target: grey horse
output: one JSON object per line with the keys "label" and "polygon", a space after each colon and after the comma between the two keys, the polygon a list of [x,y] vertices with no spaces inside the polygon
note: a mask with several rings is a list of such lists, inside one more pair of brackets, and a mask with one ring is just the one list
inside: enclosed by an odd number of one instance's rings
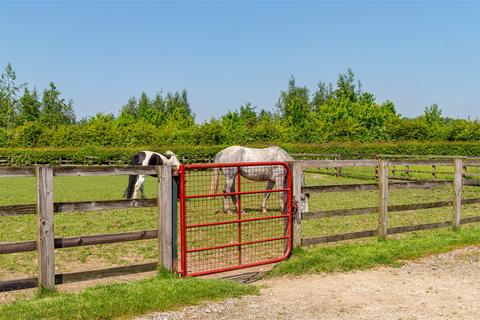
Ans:
{"label": "grey horse", "polygon": [[[293,159],[286,151],[279,147],[257,148],[252,148],[237,146],[231,146],[217,153],[214,159],[213,163],[232,163],[255,162],[269,162],[280,161],[282,162],[293,161]],[[247,166],[240,168],[240,175],[245,178],[254,181],[267,181],[266,190],[272,190],[275,186],[278,188],[287,188],[288,179],[285,168],[278,166]],[[225,176],[225,184],[224,193],[235,192],[235,183],[237,172],[237,167],[226,167],[222,168],[215,168],[212,175],[211,186],[211,194],[217,193],[219,174],[220,169]],[[279,192],[281,212],[285,214],[287,211],[287,197],[285,192]],[[299,205],[300,212],[308,212],[308,206],[307,195],[302,194]],[[262,213],[267,213],[266,203],[271,193],[265,192],[261,206]],[[223,203],[225,213],[230,211],[228,196],[224,196]],[[234,195],[230,196],[235,206],[237,206],[237,197]],[[303,175],[302,177],[302,186],[303,184]]]}

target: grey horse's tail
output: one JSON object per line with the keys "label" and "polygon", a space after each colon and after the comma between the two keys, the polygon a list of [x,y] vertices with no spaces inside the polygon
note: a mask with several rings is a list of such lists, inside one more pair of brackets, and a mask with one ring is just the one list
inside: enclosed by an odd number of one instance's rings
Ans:
{"label": "grey horse's tail", "polygon": [[219,168],[214,168],[212,174],[211,183],[211,187],[210,192],[211,194],[215,194],[217,193],[219,176]]}
{"label": "grey horse's tail", "polygon": [[[124,192],[124,197],[127,199],[132,199],[134,192],[135,186],[138,179],[138,175],[129,175],[128,185],[127,186]],[[130,164],[133,165],[137,165],[138,159],[138,155],[134,155],[132,159]]]}

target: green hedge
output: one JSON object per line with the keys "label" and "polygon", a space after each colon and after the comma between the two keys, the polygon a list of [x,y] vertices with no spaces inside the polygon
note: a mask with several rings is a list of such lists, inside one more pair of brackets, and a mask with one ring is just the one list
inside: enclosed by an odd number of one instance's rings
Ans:
{"label": "green hedge", "polygon": [[[175,152],[183,163],[200,162],[205,162],[213,158],[215,154],[226,146],[197,146],[174,145],[170,146],[118,148],[93,147],[79,148],[0,148],[0,160],[3,165],[56,164],[65,163],[78,164],[125,164],[129,162],[133,154],[142,150],[150,150],[160,152],[171,149]],[[321,144],[281,144],[288,152],[298,154],[302,153],[321,154],[341,154],[345,159],[352,158],[366,158],[381,154],[404,155],[414,155],[427,156],[431,155],[444,156],[480,156],[480,142],[398,142],[394,143],[343,143]],[[252,146],[261,147],[266,145],[257,144]]]}

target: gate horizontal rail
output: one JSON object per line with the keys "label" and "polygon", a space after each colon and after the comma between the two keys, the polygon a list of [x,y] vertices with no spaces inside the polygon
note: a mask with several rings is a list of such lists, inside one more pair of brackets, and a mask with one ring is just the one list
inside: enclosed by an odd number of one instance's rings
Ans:
{"label": "gate horizontal rail", "polygon": [[249,222],[266,220],[277,219],[283,219],[288,218],[288,215],[279,215],[277,216],[258,217],[256,218],[237,219],[235,220],[221,221],[208,223],[204,223],[187,225],[186,227],[187,229],[194,228],[222,225],[240,223],[245,223]]}
{"label": "gate horizontal rail", "polygon": [[249,195],[254,194],[271,193],[287,192],[291,189],[275,189],[273,190],[263,190],[235,192],[216,193],[212,194],[197,194],[185,196],[185,199],[203,198],[214,197],[220,197],[236,195]]}
{"label": "gate horizontal rail", "polygon": [[235,243],[208,247],[189,249],[185,252],[189,253],[205,251],[212,250],[227,248],[234,247],[250,245],[255,244],[281,240],[285,239],[289,239],[289,236],[284,236],[280,237],[272,238],[252,241]]}

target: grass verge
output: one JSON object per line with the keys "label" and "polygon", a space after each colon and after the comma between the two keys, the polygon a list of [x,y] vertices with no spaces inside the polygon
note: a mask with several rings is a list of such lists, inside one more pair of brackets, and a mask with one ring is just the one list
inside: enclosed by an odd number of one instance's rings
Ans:
{"label": "grass verge", "polygon": [[66,319],[125,319],[152,311],[162,311],[174,309],[188,305],[197,304],[203,301],[220,299],[258,293],[258,288],[234,282],[218,280],[180,279],[168,274],[159,274],[157,277],[136,282],[93,287],[78,293],[39,293],[35,298],[13,302],[0,307],[0,320],[14,319],[18,320],[27,319],[53,319],[57,320]]}
{"label": "grass verge", "polygon": [[269,276],[297,275],[326,272],[347,271],[358,269],[363,270],[379,265],[399,266],[403,260],[419,258],[426,255],[440,253],[464,246],[480,244],[480,226],[463,227],[460,231],[442,230],[410,234],[400,239],[377,240],[362,244],[342,244],[329,247],[321,247],[303,248],[295,251],[291,258],[279,264],[270,272]]}

